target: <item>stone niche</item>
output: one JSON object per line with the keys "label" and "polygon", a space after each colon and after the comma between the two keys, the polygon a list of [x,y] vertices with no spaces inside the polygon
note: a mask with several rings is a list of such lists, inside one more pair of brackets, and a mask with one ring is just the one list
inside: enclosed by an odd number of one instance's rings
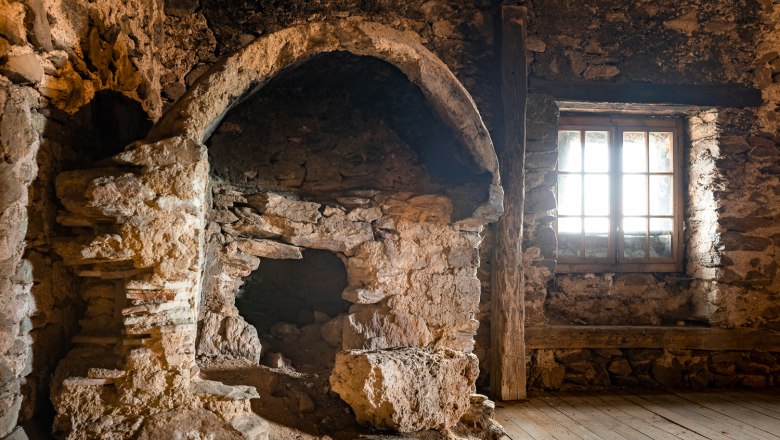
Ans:
{"label": "stone niche", "polygon": [[445,65],[420,44],[385,26],[356,19],[301,25],[260,38],[212,68],[157,123],[146,140],[131,145],[104,167],[61,174],[56,187],[64,208],[59,221],[74,228],[76,239],[63,241],[59,251],[70,256],[80,276],[96,280],[81,296],[112,301],[116,326],[104,334],[84,336],[58,368],[52,394],[57,412],[56,429],[75,438],[151,437],[172,434],[194,438],[195,432],[223,429],[225,438],[291,438],[306,434],[351,438],[369,428],[402,432],[432,431],[486,439],[501,434],[491,417],[492,403],[474,393],[479,364],[473,351],[480,290],[477,272],[483,227],[500,216],[502,196],[496,158],[489,135],[469,95]]}
{"label": "stone niche", "polygon": [[[286,421],[279,408],[294,407],[320,421],[324,413],[335,420],[345,413],[339,401],[321,390],[333,390],[351,405],[359,420],[378,427],[413,431],[454,426],[469,404],[468,400],[477,372],[473,349],[480,286],[476,276],[481,225],[467,220],[475,209],[488,200],[491,173],[479,170],[465,148],[428,105],[422,92],[399,70],[385,61],[340,51],[320,55],[282,72],[230,111],[207,140],[212,195],[206,238],[206,267],[196,355],[206,377],[254,385],[269,395],[255,404],[260,415]],[[405,392],[432,386],[441,388],[434,402]],[[366,389],[381,380],[384,390],[367,402]],[[417,371],[424,359],[434,363],[430,371]],[[437,374],[440,367],[455,376]],[[383,370],[379,378],[371,368]]]}

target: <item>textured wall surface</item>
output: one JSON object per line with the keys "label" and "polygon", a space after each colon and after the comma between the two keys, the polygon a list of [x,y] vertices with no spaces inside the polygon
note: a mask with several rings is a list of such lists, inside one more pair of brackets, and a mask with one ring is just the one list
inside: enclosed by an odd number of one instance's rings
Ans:
{"label": "textured wall surface", "polygon": [[[158,355],[169,350],[160,334],[149,349],[129,356],[132,345],[114,351],[124,321],[149,311],[127,302],[123,278],[139,275],[122,250],[129,245],[115,223],[126,206],[93,222],[64,212],[55,200],[55,179],[61,172],[86,169],[121,152],[127,144],[145,136],[151,121],[160,118],[221,58],[261,37],[293,26],[333,19],[381,22],[427,48],[441,60],[473,98],[486,127],[498,133],[500,117],[494,35],[498,1],[386,1],[333,0],[302,2],[202,0],[132,1],[0,0],[0,205],[0,438],[48,407],[49,379],[69,348],[87,349],[107,371],[92,371],[94,382],[69,383],[69,390],[56,389],[54,394],[95,398],[99,391],[132,381],[118,369],[115,360],[123,357],[147,373]],[[557,241],[554,233],[558,106],[550,96],[531,94],[528,105],[525,248],[527,325],[699,325],[780,328],[780,203],[778,117],[780,94],[780,1],[739,0],[650,2],[540,0],[528,3],[530,71],[532,78],[562,81],[650,82],[668,84],[737,84],[761,89],[764,104],[756,109],[703,108],[687,113],[686,272],[681,274],[595,274],[591,276],[555,274]],[[776,362],[761,354],[626,350],[567,352],[560,350],[529,352],[532,385],[551,388],[649,384],[690,386],[777,385]],[[480,359],[480,386],[488,383],[491,231],[484,230],[477,275],[481,284],[475,352]],[[224,429],[225,438],[252,430],[250,422],[224,427],[230,405],[207,398],[209,409],[191,408],[190,416],[204,419],[203,429]],[[89,263],[131,271],[107,280],[82,267],[83,258],[107,258]],[[150,422],[151,432],[174,432],[183,419],[164,415]],[[60,240],[82,236],[88,255]],[[200,298],[192,297],[184,315],[197,316]],[[143,302],[152,284],[138,286],[135,300]],[[164,380],[151,374],[124,389],[144,388],[143,380]],[[91,373],[61,368],[59,378]],[[140,264],[147,273],[154,266],[148,254]],[[118,176],[114,171],[88,175],[93,179]],[[194,357],[195,333],[188,333],[187,341]],[[140,189],[128,184],[113,195]],[[58,429],[72,429],[63,418]],[[109,161],[99,166],[128,166]],[[179,300],[165,293],[163,302]],[[130,166],[120,173],[137,173]]]}
{"label": "textured wall surface", "polygon": [[[532,78],[556,81],[607,81],[617,83],[650,82],[664,84],[737,84],[761,89],[765,104],[751,109],[703,108],[682,112],[686,123],[686,272],[675,274],[556,274],[555,208],[557,104],[545,95],[532,95],[529,100],[525,250],[528,267],[526,291],[527,325],[685,325],[762,327],[777,330],[780,326],[777,238],[780,185],[776,167],[780,146],[777,135],[778,39],[777,19],[780,8],[778,2],[729,1],[626,4],[608,1],[588,2],[575,6],[566,2],[551,0],[532,3],[529,30]],[[732,366],[711,374],[693,365],[712,365],[707,359],[720,354],[670,352],[649,356],[646,350],[619,350],[604,354],[595,349],[575,352],[540,350],[529,359],[531,386],[549,388],[622,386],[636,384],[674,386],[775,386],[773,356],[768,356],[768,370],[759,379],[738,375],[723,379],[718,375],[750,368],[749,353],[730,353]],[[682,379],[676,370],[671,379],[659,368],[609,370],[610,362],[635,367],[634,357],[647,357],[643,365],[674,365],[687,370]]]}

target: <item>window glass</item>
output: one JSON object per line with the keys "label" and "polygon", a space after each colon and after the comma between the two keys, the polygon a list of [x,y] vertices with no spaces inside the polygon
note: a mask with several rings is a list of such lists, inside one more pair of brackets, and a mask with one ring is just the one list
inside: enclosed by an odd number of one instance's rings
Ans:
{"label": "window glass", "polygon": [[558,211],[559,215],[582,215],[582,176],[579,174],[561,174],[558,180]]}
{"label": "window glass", "polygon": [[671,132],[649,132],[649,172],[672,172],[672,154],[673,138]]}
{"label": "window glass", "polygon": [[623,182],[622,190],[623,194],[622,213],[630,216],[647,214],[647,196],[646,175],[628,174],[623,176],[622,182]]}
{"label": "window glass", "polygon": [[646,255],[646,240],[647,218],[641,217],[625,217],[623,220],[623,256],[626,258],[644,258]]}
{"label": "window glass", "polygon": [[669,218],[651,218],[649,227],[650,255],[651,258],[668,258],[672,257],[672,239],[673,219]]}
{"label": "window glass", "polygon": [[673,200],[672,193],[673,189],[672,182],[672,176],[668,175],[649,175],[649,188],[650,210],[650,215],[672,215],[673,211]]}
{"label": "window glass", "polygon": [[559,132],[558,141],[558,152],[559,150],[558,167],[559,171],[566,172],[578,172],[582,171],[582,148],[580,138],[580,131],[575,131],[563,130]]}
{"label": "window glass", "polygon": [[646,146],[645,138],[646,132],[623,132],[622,167],[623,172],[645,172],[647,169],[647,158],[645,146]]}
{"label": "window glass", "polygon": [[610,209],[609,175],[605,174],[584,175],[584,214],[591,216],[608,216]]}
{"label": "window glass", "polygon": [[563,116],[558,136],[559,145],[557,199],[558,271],[591,272],[602,267],[605,272],[632,271],[682,271],[680,230],[682,226],[680,217],[679,172],[675,167],[680,163],[678,139],[682,129],[679,121],[661,118]]}
{"label": "window glass", "polygon": [[585,131],[585,138],[584,167],[585,172],[609,172],[609,143],[608,145],[609,133],[606,131]]}

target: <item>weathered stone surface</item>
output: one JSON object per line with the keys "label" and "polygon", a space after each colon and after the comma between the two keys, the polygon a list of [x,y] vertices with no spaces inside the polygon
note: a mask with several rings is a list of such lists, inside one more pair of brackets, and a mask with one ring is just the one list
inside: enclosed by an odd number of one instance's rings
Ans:
{"label": "weathered stone surface", "polygon": [[265,258],[276,259],[302,259],[301,248],[269,240],[261,240],[255,239],[253,240],[239,240],[237,245],[239,250],[249,255]]}
{"label": "weathered stone surface", "polygon": [[43,77],[43,69],[40,62],[34,53],[30,53],[8,56],[4,64],[0,66],[0,73],[7,76],[15,82],[25,84],[32,84],[40,82]]}
{"label": "weathered stone surface", "polygon": [[2,0],[0,3],[0,34],[14,44],[19,45],[26,44],[27,36],[25,25],[25,19],[26,13],[24,3],[10,0]]}
{"label": "weathered stone surface", "polygon": [[340,315],[326,322],[321,326],[320,330],[322,338],[330,345],[336,347],[342,347],[345,316],[347,315]]}
{"label": "weathered stone surface", "polygon": [[257,330],[239,317],[224,316],[213,312],[206,312],[204,316],[200,321],[200,325],[197,349],[200,355],[213,358],[218,357],[232,359],[245,359],[258,364],[262,354],[262,347],[258,337]]}
{"label": "weathered stone surface", "polygon": [[352,407],[359,421],[380,428],[391,428],[401,432],[410,432],[428,429],[442,429],[454,426],[470,407],[469,396],[473,390],[478,371],[477,356],[449,350],[434,351],[417,348],[406,348],[397,350],[375,351],[354,351],[342,352],[337,355],[336,364],[330,379],[333,390]]}
{"label": "weathered stone surface", "polygon": [[175,411],[157,414],[146,419],[138,434],[138,440],[150,440],[166,438],[172,439],[177,438],[200,439],[217,438],[229,440],[240,440],[244,439],[240,432],[211,412],[204,410],[191,410],[187,411]]}
{"label": "weathered stone surface", "polygon": [[256,208],[262,214],[274,215],[287,218],[295,222],[312,223],[316,223],[322,216],[319,211],[321,205],[316,203],[290,199],[281,195],[272,193],[261,193],[252,195],[247,197],[247,203]]}
{"label": "weathered stone surface", "polygon": [[470,397],[470,406],[468,411],[462,416],[457,425],[453,430],[460,435],[465,436],[471,436],[487,440],[497,440],[505,436],[505,432],[502,426],[498,422],[494,420],[495,404],[485,396],[480,394],[472,394]]}
{"label": "weathered stone surface", "polygon": [[761,251],[767,249],[772,243],[770,239],[763,237],[746,235],[738,232],[725,232],[721,234],[720,242],[725,246],[726,250],[735,251]]}

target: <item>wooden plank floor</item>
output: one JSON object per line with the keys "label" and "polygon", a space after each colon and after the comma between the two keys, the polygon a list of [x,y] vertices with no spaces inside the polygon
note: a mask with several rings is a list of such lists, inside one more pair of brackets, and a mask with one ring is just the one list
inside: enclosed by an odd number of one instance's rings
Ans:
{"label": "wooden plank floor", "polygon": [[780,440],[780,390],[758,391],[654,391],[605,391],[585,393],[561,392],[536,392],[525,402],[510,404],[497,403],[496,418],[504,427],[508,438],[514,440]]}

